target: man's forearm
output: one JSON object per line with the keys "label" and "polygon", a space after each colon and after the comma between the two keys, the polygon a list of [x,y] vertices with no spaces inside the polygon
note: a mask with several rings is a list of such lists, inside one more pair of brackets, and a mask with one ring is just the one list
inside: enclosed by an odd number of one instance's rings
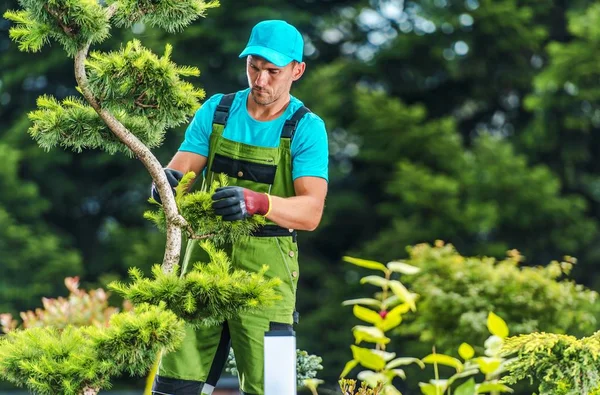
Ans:
{"label": "man's forearm", "polygon": [[291,229],[312,231],[316,229],[320,222],[323,211],[323,204],[319,199],[312,196],[298,196],[286,198],[271,196],[271,208],[267,218],[282,227]]}

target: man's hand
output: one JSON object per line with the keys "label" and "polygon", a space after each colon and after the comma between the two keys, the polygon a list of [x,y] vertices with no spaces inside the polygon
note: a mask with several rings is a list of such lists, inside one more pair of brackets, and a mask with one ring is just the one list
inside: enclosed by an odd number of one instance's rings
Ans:
{"label": "man's hand", "polygon": [[271,202],[269,195],[255,192],[249,189],[235,186],[219,187],[215,192],[212,197],[214,201],[212,206],[216,214],[222,216],[224,221],[231,221],[244,219],[256,214],[265,216],[270,212]]}
{"label": "man's hand", "polygon": [[[164,171],[170,186],[172,187],[173,194],[175,194],[175,189],[179,183],[179,182],[183,177],[183,173],[179,171],[165,167]],[[157,189],[154,183],[152,183],[151,195],[158,203],[162,204],[162,201],[160,197]]]}

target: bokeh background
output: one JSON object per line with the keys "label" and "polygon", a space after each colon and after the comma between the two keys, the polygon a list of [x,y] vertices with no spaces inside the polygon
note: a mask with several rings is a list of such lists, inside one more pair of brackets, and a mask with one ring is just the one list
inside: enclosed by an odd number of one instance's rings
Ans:
{"label": "bokeh background", "polygon": [[[578,257],[571,278],[589,288],[600,290],[600,161],[596,160],[600,150],[600,0],[437,0],[407,1],[221,0],[221,5],[180,33],[172,34],[140,24],[126,30],[112,30],[112,38],[94,49],[112,50],[134,37],[159,54],[171,43],[176,64],[198,66],[202,75],[190,81],[212,94],[232,92],[247,87],[244,61],[238,58],[253,25],[262,19],[286,19],[304,33],[307,71],[291,92],[327,122],[330,151],[330,183],[324,219],[317,231],[300,234],[301,284],[299,291],[300,323],[297,327],[299,347],[324,358],[323,389],[333,388],[346,361],[351,360],[352,326],[359,323],[341,301],[370,294],[358,281],[366,272],[342,262],[341,256],[348,255],[386,262],[407,257],[407,246],[444,240],[466,256],[504,257],[514,248],[524,256],[523,266],[545,265],[564,256]],[[149,268],[163,259],[164,239],[141,215],[148,207],[150,177],[137,160],[90,151],[75,153],[59,149],[45,152],[28,136],[28,115],[40,94],[52,94],[59,99],[76,94],[72,62],[56,43],[35,54],[21,53],[8,36],[9,22],[0,18],[0,312],[15,313],[40,306],[40,297],[65,295],[64,277],[78,275],[84,288],[105,287],[110,281],[126,278],[128,267]],[[185,126],[171,131],[155,154],[166,165],[182,140]],[[398,336],[396,351],[401,355],[417,354],[433,345],[435,340],[416,348],[418,336]],[[143,381],[124,379],[116,387],[139,388]],[[19,8],[17,1],[3,0],[0,11]]]}

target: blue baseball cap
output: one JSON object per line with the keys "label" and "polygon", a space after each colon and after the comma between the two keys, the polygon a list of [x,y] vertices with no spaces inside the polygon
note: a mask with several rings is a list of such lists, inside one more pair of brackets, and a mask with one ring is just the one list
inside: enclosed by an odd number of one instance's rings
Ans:
{"label": "blue baseball cap", "polygon": [[241,58],[251,55],[259,56],[279,67],[284,67],[293,60],[302,62],[304,44],[302,36],[296,28],[285,21],[279,20],[267,20],[259,23],[253,27],[247,46],[239,56]]}

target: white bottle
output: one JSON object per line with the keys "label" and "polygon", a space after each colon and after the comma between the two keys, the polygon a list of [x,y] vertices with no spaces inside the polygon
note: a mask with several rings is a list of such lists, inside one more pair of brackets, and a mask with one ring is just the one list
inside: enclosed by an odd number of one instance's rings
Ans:
{"label": "white bottle", "polygon": [[296,340],[294,332],[291,325],[271,324],[270,330],[265,333],[264,342],[264,365],[265,395],[296,395],[297,388],[296,387],[297,380],[296,375]]}

